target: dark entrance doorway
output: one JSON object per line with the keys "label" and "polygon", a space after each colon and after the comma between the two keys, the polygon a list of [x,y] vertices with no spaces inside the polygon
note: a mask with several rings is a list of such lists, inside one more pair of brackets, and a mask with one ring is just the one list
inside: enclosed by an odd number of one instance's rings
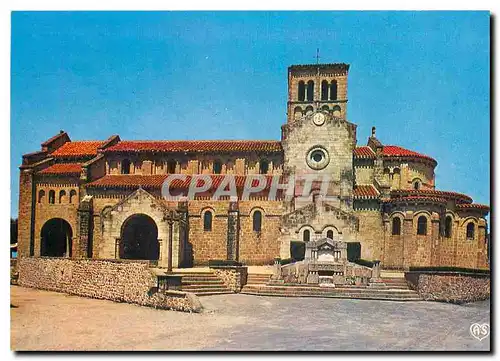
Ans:
{"label": "dark entrance doorway", "polygon": [[152,260],[159,260],[159,253],[158,230],[156,224],[152,218],[143,214],[138,214],[130,217],[125,221],[122,227],[121,237],[120,258],[125,259]]}
{"label": "dark entrance doorway", "polygon": [[41,245],[40,254],[41,256],[56,257],[72,257],[72,229],[68,222],[59,218],[55,218],[46,222],[41,229]]}

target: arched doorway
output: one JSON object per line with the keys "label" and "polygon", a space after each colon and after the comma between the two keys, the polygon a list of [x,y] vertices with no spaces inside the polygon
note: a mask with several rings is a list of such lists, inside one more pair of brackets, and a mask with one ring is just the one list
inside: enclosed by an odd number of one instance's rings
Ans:
{"label": "arched doorway", "polygon": [[57,218],[53,218],[44,224],[41,230],[41,245],[40,254],[41,256],[56,257],[72,257],[72,229],[68,222],[63,219]]}
{"label": "arched doorway", "polygon": [[120,259],[156,260],[159,260],[159,253],[158,230],[155,221],[149,216],[142,214],[137,214],[128,218],[123,224],[121,232],[120,255]]}

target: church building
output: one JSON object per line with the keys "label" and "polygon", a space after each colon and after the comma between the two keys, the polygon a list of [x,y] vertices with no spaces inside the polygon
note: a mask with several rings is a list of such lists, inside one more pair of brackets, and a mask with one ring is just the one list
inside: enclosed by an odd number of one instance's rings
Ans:
{"label": "church building", "polygon": [[[488,269],[486,216],[490,207],[476,203],[467,195],[436,188],[435,177],[436,160],[427,155],[379,140],[374,127],[366,143],[357,145],[356,125],[348,120],[348,63],[293,65],[288,68],[288,97],[286,123],[282,125],[281,140],[126,140],[115,134],[104,140],[74,141],[64,130],[43,142],[40,150],[23,155],[20,174],[18,253],[20,257],[34,256],[109,259],[147,259],[161,267],[190,267],[208,264],[209,260],[235,260],[248,265],[272,264],[275,258],[303,260],[307,243],[326,238],[347,242],[349,257],[380,261],[383,269],[407,269],[413,266],[450,266]],[[278,176],[282,179],[297,179],[292,195],[269,196],[269,185],[246,198],[241,195],[247,179],[253,175]],[[199,174],[209,176],[214,186],[193,197],[164,198],[161,189],[166,179],[173,174],[186,176],[184,181],[172,182],[171,187],[180,194],[189,186],[191,178]],[[215,186],[227,175],[234,177],[238,196],[214,199]],[[306,174],[326,176],[328,180],[323,193],[315,183],[307,185],[301,177]],[[311,193],[299,198],[298,191],[310,186]]]}

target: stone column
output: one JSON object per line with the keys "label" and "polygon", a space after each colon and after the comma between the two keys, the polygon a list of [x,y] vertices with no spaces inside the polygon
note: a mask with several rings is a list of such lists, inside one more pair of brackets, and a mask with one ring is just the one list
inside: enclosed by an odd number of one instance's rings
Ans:
{"label": "stone column", "polygon": [[92,197],[86,196],[80,203],[77,211],[78,217],[79,238],[74,240],[78,243],[77,245],[75,254],[73,256],[77,258],[81,258],[92,257]]}
{"label": "stone column", "polygon": [[410,252],[411,252],[414,245],[414,238],[415,238],[413,230],[413,212],[408,210],[403,221],[403,227],[402,232],[403,240],[402,245],[403,249],[402,254],[403,254],[402,267],[405,269],[410,267],[412,263],[411,256]]}
{"label": "stone column", "polygon": [[189,222],[188,205],[188,201],[184,199],[178,202],[177,212],[179,215],[180,220],[179,221],[179,267],[192,267],[192,251],[188,244],[189,240]]}
{"label": "stone column", "polygon": [[229,205],[228,215],[227,246],[227,260],[231,260],[238,261],[239,259],[239,210],[238,203],[237,199],[231,199]]}

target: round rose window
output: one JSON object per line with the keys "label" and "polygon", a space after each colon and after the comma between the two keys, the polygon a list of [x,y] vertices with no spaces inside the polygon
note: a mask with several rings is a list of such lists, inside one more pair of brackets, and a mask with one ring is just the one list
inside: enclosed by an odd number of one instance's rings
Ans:
{"label": "round rose window", "polygon": [[323,148],[318,146],[313,148],[309,151],[307,156],[306,161],[309,167],[313,169],[318,170],[325,168],[328,165],[329,161],[329,157],[327,151]]}

